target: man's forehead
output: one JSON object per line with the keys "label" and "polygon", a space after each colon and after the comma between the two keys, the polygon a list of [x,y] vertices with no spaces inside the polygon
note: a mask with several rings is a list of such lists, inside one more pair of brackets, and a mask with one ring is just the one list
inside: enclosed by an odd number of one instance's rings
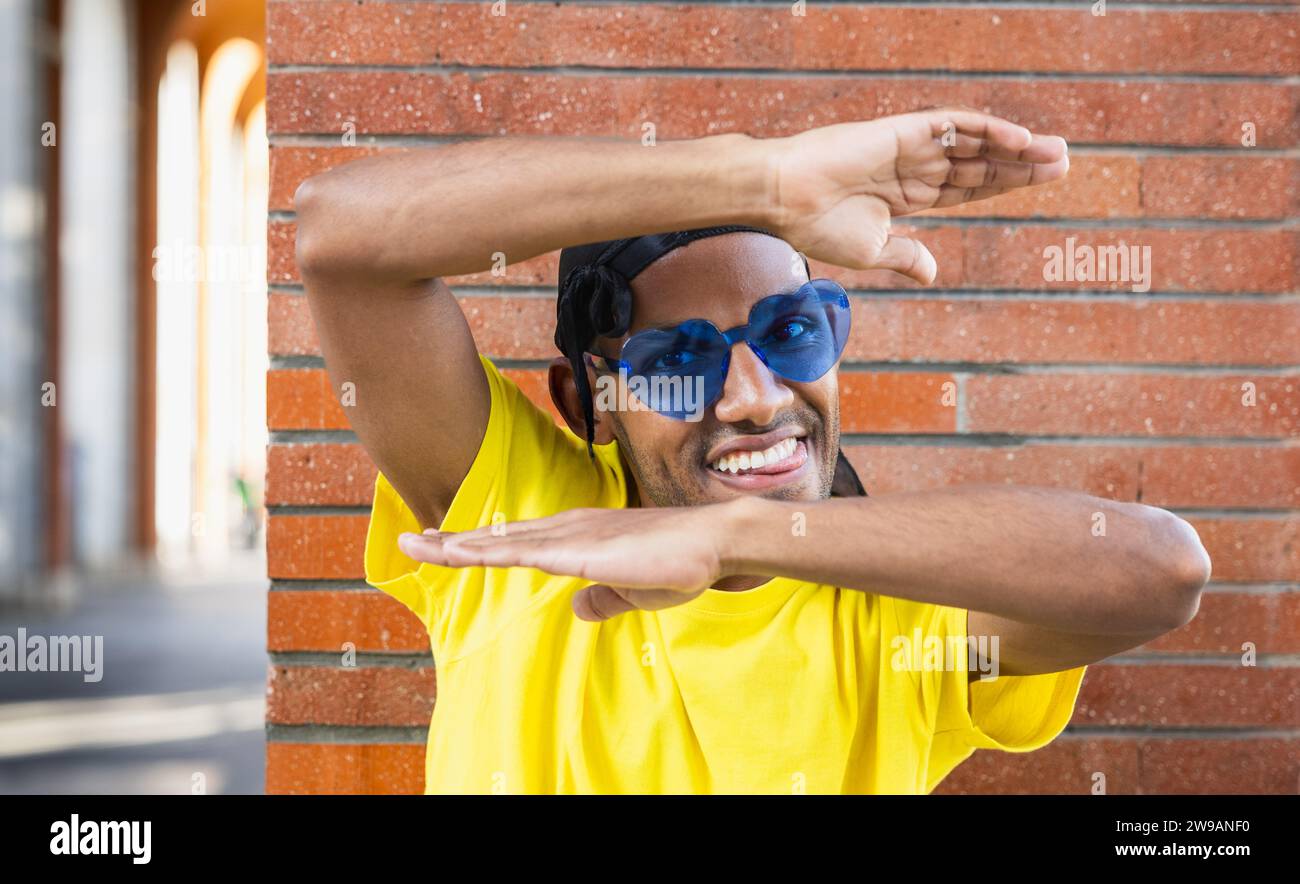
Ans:
{"label": "man's forehead", "polygon": [[792,293],[809,280],[803,257],[783,241],[769,236],[749,234],[731,234],[693,242],[660,258],[631,281],[632,303],[631,333],[649,327],[673,325],[692,319],[707,319],[725,327],[744,322],[753,303],[769,295]]}
{"label": "man's forehead", "polygon": [[725,281],[711,283],[706,280],[700,284],[687,288],[676,287],[665,289],[638,288],[635,282],[632,287],[632,318],[629,334],[649,328],[674,326],[691,319],[705,319],[724,329],[745,322],[753,305],[763,298],[778,294],[792,294],[808,281],[802,270],[798,278],[774,278],[768,276],[752,285],[738,286]]}

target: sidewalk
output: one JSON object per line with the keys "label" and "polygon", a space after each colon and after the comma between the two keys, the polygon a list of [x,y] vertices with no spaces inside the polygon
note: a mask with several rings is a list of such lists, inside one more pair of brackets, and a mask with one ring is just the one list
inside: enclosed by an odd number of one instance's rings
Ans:
{"label": "sidewalk", "polygon": [[0,611],[0,635],[16,639],[22,627],[28,637],[88,636],[87,649],[102,639],[101,671],[93,673],[89,656],[80,671],[0,671],[0,794],[94,794],[191,793],[196,782],[209,794],[264,792],[264,696],[267,666],[265,646],[266,580],[261,555],[224,562],[219,573],[77,578],[59,588],[70,600],[63,610]]}

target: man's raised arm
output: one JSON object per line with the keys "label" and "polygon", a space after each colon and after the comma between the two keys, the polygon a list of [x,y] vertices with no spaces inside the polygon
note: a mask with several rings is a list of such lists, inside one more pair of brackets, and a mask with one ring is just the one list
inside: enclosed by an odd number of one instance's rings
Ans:
{"label": "man's raised arm", "polygon": [[489,270],[499,252],[510,265],[569,245],[724,223],[769,224],[774,182],[763,142],[734,133],[652,145],[603,139],[513,137],[416,150],[355,161],[305,180],[296,192],[297,258],[333,388],[351,382],[355,405],[349,409],[350,422],[373,460],[425,527],[439,526],[480,445],[488,421],[489,393],[468,324],[444,278]]}

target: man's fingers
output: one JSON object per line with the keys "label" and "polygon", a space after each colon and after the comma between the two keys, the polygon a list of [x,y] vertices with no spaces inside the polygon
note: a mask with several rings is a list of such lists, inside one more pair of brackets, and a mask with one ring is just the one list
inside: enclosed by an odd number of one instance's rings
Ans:
{"label": "man's fingers", "polygon": [[638,609],[635,605],[612,587],[600,583],[580,589],[573,597],[572,606],[574,613],[582,620],[592,622],[600,622],[622,613]]}
{"label": "man's fingers", "polygon": [[576,510],[566,510],[551,516],[512,522],[502,520],[478,528],[452,532],[446,532],[433,528],[425,529],[423,535],[439,537],[445,540],[454,537],[470,540],[502,536],[508,534],[516,535],[540,531],[546,531],[582,518],[583,514]]}
{"label": "man's fingers", "polygon": [[991,187],[1006,189],[1047,183],[1064,178],[1069,168],[1068,155],[1063,155],[1055,161],[1046,163],[1025,163],[986,159],[953,159],[946,183],[964,188]]}
{"label": "man's fingers", "polygon": [[1006,192],[1006,188],[998,187],[962,187],[946,184],[940,187],[940,194],[933,207],[940,208],[986,199]]}
{"label": "man's fingers", "polygon": [[684,604],[698,594],[663,588],[637,588],[604,584],[593,584],[580,590],[573,596],[572,605],[575,614],[581,619],[595,622],[602,621],[633,610],[655,611]]}
{"label": "man's fingers", "polygon": [[950,158],[985,158],[1032,163],[1049,163],[1057,161],[1068,151],[1068,145],[1061,136],[1036,134],[1024,127],[1004,119],[967,108],[940,108],[923,112],[929,124],[931,136],[939,142]]}
{"label": "man's fingers", "polygon": [[406,533],[400,534],[397,541],[399,549],[408,557],[417,561],[426,562],[446,567],[455,567],[449,562],[446,540],[447,536],[427,533],[422,534]]}
{"label": "man's fingers", "polygon": [[877,259],[872,264],[872,269],[889,269],[909,277],[924,285],[928,285],[933,282],[937,274],[937,262],[926,246],[919,241],[907,237],[890,234]]}
{"label": "man's fingers", "polygon": [[1058,161],[1068,153],[1068,144],[1059,136],[1034,134],[1026,147],[1008,148],[988,140],[958,133],[945,138],[940,136],[938,140],[946,155],[953,159],[992,159],[1013,162],[1046,164]]}
{"label": "man's fingers", "polygon": [[531,537],[488,537],[475,542],[458,541],[461,535],[431,535],[401,534],[398,539],[399,547],[409,558],[445,567],[536,567],[536,555],[543,546],[542,542]]}
{"label": "man's fingers", "polygon": [[1026,128],[999,117],[969,109],[953,107],[933,110],[924,112],[930,124],[932,136],[941,139],[945,136],[965,136],[987,142],[988,146],[981,153],[986,154],[996,151],[1017,154],[1029,147],[1033,139],[1032,133]]}

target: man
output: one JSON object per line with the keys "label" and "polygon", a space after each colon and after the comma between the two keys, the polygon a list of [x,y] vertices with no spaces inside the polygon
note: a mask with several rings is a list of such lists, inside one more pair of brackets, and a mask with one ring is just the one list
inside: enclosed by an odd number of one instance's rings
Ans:
{"label": "man", "polygon": [[[942,108],[763,139],[731,134],[647,146],[599,139],[506,138],[359,160],[303,182],[296,196],[299,264],[333,384],[355,384],[351,423],[380,470],[365,557],[367,581],[403,602],[427,626],[440,680],[426,755],[426,792],[926,793],[977,747],[1026,752],[1050,742],[1068,722],[1086,666],[1179,627],[1194,617],[1210,563],[1192,527],[1165,510],[1059,490],[998,484],[866,497],[839,449],[838,369],[851,323],[851,299],[831,280],[810,280],[804,255],[847,268],[887,268],[929,285],[937,265],[922,243],[890,232],[891,217],[1060,179],[1069,167],[1064,141],[967,108]],[[568,428],[561,428],[476,351],[466,321],[444,279],[562,249],[556,341],[565,354],[550,365],[550,393]]]}

